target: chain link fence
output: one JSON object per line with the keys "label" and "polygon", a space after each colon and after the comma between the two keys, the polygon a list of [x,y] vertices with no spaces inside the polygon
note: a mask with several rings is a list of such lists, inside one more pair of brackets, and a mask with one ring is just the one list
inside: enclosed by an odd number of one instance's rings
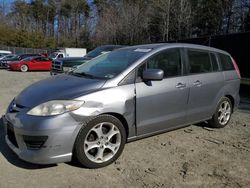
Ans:
{"label": "chain link fence", "polygon": [[50,49],[42,49],[30,48],[14,47],[4,46],[0,46],[0,50],[5,50],[10,51],[14,54],[19,54],[34,53],[45,54],[49,54],[53,51]]}

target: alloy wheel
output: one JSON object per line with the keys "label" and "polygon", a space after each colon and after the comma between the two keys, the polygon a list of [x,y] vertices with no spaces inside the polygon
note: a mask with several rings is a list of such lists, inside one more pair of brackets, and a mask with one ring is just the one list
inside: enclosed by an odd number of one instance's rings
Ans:
{"label": "alloy wheel", "polygon": [[218,111],[218,120],[221,125],[223,125],[227,124],[230,118],[231,114],[231,107],[228,101],[225,101],[221,103]]}
{"label": "alloy wheel", "polygon": [[118,150],[119,150],[121,143],[121,134],[118,128],[112,123],[108,122],[104,122],[96,125],[88,132],[84,142],[84,152],[89,160],[96,163],[102,163],[107,161],[114,157]]}
{"label": "alloy wheel", "polygon": [[27,65],[22,65],[20,69],[21,69],[22,72],[27,72],[28,70],[28,69]]}

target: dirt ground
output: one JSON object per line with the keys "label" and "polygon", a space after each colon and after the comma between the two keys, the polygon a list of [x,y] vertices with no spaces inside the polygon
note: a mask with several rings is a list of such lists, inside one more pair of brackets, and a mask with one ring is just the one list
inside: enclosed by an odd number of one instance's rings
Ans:
{"label": "dirt ground", "polygon": [[[230,124],[225,129],[207,129],[200,125],[195,125],[138,141],[127,144],[120,158],[113,164],[105,168],[94,170],[85,169],[74,164],[68,163],[46,166],[33,165],[22,161],[9,149],[5,143],[2,123],[0,123],[0,188],[11,187],[85,187],[165,187],[169,188],[174,187],[211,187],[215,188],[228,187],[236,188],[241,187],[250,187],[250,111],[242,110],[238,110],[232,117]],[[4,114],[8,104],[23,88],[38,80],[49,77],[49,72],[32,72],[25,73],[0,70],[0,115]]]}

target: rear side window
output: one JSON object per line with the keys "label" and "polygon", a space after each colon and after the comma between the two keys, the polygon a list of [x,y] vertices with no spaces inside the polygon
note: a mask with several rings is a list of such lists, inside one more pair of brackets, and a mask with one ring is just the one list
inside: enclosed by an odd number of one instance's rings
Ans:
{"label": "rear side window", "polygon": [[210,56],[208,52],[205,52],[193,50],[188,50],[189,66],[189,72],[192,74],[203,73],[212,72],[212,66],[210,60]]}
{"label": "rear side window", "polygon": [[49,61],[49,59],[45,57],[41,57],[40,60],[41,61]]}
{"label": "rear side window", "polygon": [[41,61],[41,57],[37,57],[39,58],[35,58],[36,61]]}
{"label": "rear side window", "polygon": [[221,65],[221,67],[223,71],[234,70],[234,66],[232,61],[230,57],[230,56],[222,54],[219,54],[220,61]]}

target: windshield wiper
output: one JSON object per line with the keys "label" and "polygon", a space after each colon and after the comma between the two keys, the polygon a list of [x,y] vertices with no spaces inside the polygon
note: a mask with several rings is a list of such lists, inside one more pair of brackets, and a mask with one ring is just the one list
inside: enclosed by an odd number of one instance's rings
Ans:
{"label": "windshield wiper", "polygon": [[84,72],[79,72],[81,73],[77,72],[72,72],[74,71],[68,73],[76,76],[85,77],[87,77],[93,79],[104,79],[104,78],[92,75]]}

